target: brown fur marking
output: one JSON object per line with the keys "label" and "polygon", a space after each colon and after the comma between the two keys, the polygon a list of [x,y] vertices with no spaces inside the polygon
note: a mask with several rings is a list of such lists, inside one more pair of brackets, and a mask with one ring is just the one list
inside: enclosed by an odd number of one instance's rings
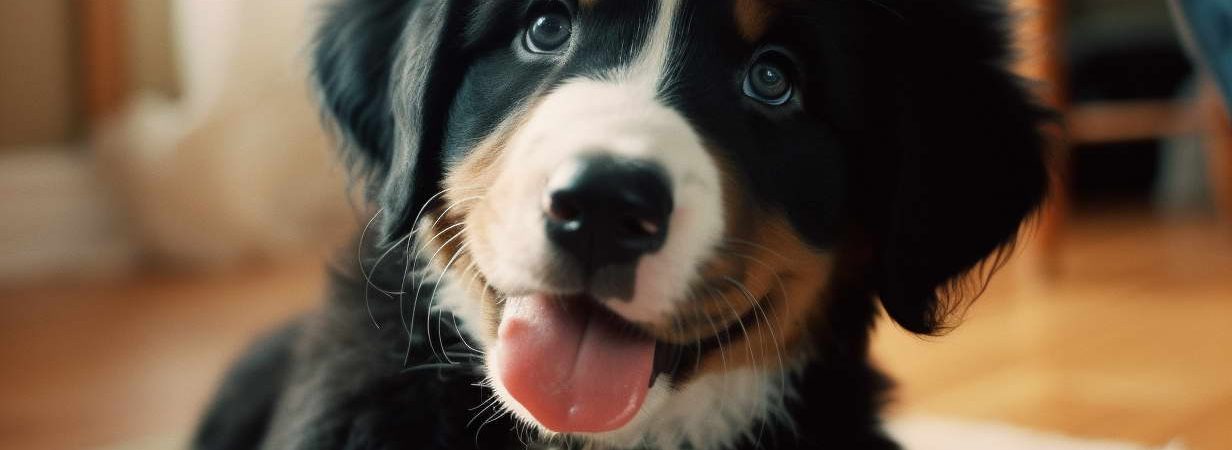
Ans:
{"label": "brown fur marking", "polygon": [[440,253],[449,256],[435,258],[436,270],[445,270],[444,264],[452,258],[457,259],[449,269],[457,275],[466,292],[482,302],[485,323],[489,338],[495,338],[501,312],[497,293],[489,285],[483,275],[474,265],[472,246],[484,244],[487,232],[484,218],[489,191],[498,175],[508,141],[529,117],[532,106],[508,122],[479,145],[448,173],[444,181],[446,190],[443,196],[448,211],[444,217],[437,215],[431,218],[437,225],[431,231],[432,237],[449,228],[444,234],[452,236],[453,230],[461,234],[462,238],[450,241],[443,248],[439,246],[449,239],[443,236],[431,245],[443,249]]}
{"label": "brown fur marking", "polygon": [[823,307],[822,299],[830,274],[831,258],[809,247],[781,215],[773,215],[759,222],[752,237],[746,241],[735,241],[718,259],[717,264],[729,267],[740,267],[736,274],[709,274],[706,280],[707,294],[700,296],[678,321],[682,329],[673,334],[671,341],[681,343],[710,337],[725,329],[735,330],[732,341],[724,343],[723,348],[704,355],[697,371],[698,375],[749,367],[767,370],[777,368],[795,358],[811,323],[815,322]]}
{"label": "brown fur marking", "polygon": [[735,0],[733,13],[740,33],[743,39],[751,43],[759,42],[767,31],[770,21],[778,9],[772,0]]}
{"label": "brown fur marking", "polygon": [[795,359],[810,324],[816,321],[823,308],[822,297],[830,279],[832,258],[808,245],[782,214],[762,211],[748,195],[738,171],[717,149],[708,148],[722,174],[725,235],[718,254],[705,264],[700,273],[701,285],[693,290],[694,297],[680,310],[669,329],[652,330],[660,340],[684,345],[710,338],[726,330],[734,331],[731,342],[724,343],[723,349],[704,354],[695,374],[700,375],[745,367],[772,369]]}

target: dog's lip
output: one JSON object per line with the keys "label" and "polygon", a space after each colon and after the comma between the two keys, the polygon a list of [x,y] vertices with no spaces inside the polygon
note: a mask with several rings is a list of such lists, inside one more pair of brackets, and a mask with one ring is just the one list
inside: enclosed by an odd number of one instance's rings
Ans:
{"label": "dog's lip", "polygon": [[606,305],[607,301],[601,300],[589,293],[576,291],[569,292],[546,290],[521,290],[517,291],[499,291],[501,298],[510,298],[534,296],[545,296],[554,297],[566,301],[582,301],[591,303],[604,312],[613,320],[619,322],[631,332],[641,336],[647,337],[659,342],[664,342],[652,332],[652,328],[626,318]]}

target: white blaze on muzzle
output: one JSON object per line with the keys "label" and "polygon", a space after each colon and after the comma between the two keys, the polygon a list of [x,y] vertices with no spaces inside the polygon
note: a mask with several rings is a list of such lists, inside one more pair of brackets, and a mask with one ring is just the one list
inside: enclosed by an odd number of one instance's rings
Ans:
{"label": "white blaze on muzzle", "polygon": [[[523,417],[553,431],[590,434],[614,432],[638,423],[634,416],[649,414],[663,403],[647,400],[665,397],[649,391],[668,389],[651,383],[655,340],[623,330],[609,320],[662,325],[669,322],[679,303],[685,301],[700,267],[711,255],[724,233],[720,172],[717,164],[687,119],[664,102],[659,90],[674,75],[670,62],[681,0],[663,0],[644,47],[633,64],[595,78],[580,77],[567,80],[536,103],[523,124],[511,135],[502,156],[502,166],[488,194],[489,209],[485,225],[489,241],[484,252],[476,252],[476,261],[493,286],[505,292],[540,292],[507,298],[498,337],[487,363],[493,384],[509,407]],[[545,275],[563,257],[545,232],[544,196],[555,173],[580,159],[599,156],[650,164],[662,169],[673,205],[662,245],[634,261],[631,296],[619,299],[591,299],[592,305],[573,304],[560,292],[543,292]]]}

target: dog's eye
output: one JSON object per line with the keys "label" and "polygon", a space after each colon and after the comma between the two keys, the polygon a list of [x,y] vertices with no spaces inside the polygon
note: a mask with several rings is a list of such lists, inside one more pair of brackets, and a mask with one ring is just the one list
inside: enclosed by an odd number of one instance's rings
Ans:
{"label": "dog's eye", "polygon": [[763,55],[751,66],[744,83],[744,91],[747,96],[769,105],[776,106],[785,104],[791,99],[794,90],[792,80],[786,67],[785,62],[779,61],[769,55]]}
{"label": "dog's eye", "polygon": [[528,25],[525,38],[527,48],[536,53],[556,53],[568,42],[572,35],[573,29],[572,19],[568,15],[553,12],[539,15],[533,18]]}

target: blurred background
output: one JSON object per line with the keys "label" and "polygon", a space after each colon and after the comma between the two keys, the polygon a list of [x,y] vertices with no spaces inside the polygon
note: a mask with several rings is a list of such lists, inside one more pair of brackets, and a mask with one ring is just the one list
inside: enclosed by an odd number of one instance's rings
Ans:
{"label": "blurred background", "polygon": [[[324,265],[370,217],[349,187],[306,84],[306,51],[319,0],[0,0],[0,449],[172,448],[188,432],[227,364],[254,334],[317,304],[324,286]],[[944,338],[920,339],[886,324],[875,338],[875,358],[902,382],[890,414],[896,417],[939,417],[1003,423],[1043,432],[1158,446],[1178,438],[1195,450],[1232,449],[1232,127],[1214,81],[1195,60],[1166,0],[1022,0],[1021,70],[1066,119],[1057,132],[1053,201],[1037,218],[1017,256],[968,314],[964,326]]]}

